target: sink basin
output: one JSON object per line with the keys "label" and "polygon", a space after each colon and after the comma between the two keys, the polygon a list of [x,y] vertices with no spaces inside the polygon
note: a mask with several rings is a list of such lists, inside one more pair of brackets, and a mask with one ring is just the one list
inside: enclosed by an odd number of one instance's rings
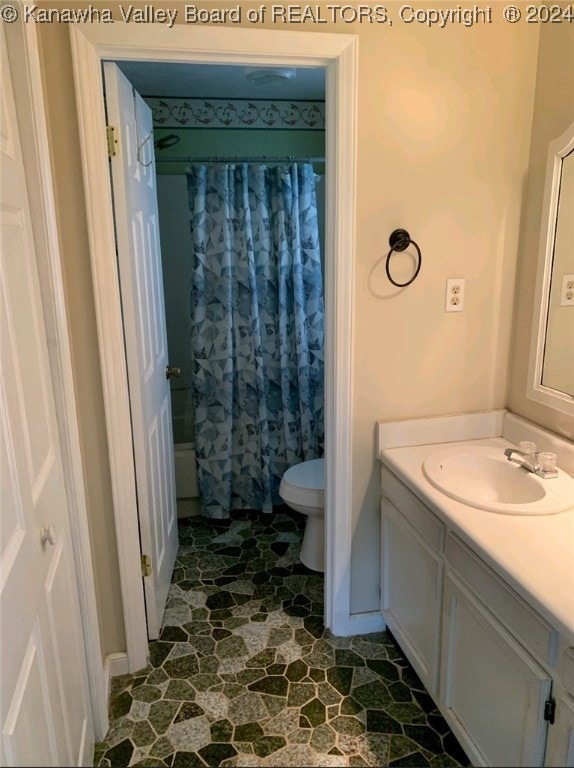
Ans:
{"label": "sink basin", "polygon": [[574,508],[574,481],[561,471],[558,478],[544,480],[507,459],[500,449],[487,446],[462,446],[458,445],[431,454],[423,463],[423,472],[428,481],[436,488],[451,498],[468,505],[488,511],[509,514],[553,514]]}

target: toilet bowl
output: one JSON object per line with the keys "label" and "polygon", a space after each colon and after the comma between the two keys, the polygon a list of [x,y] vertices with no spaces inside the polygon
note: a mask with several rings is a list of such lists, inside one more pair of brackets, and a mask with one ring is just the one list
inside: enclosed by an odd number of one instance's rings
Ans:
{"label": "toilet bowl", "polygon": [[279,495],[290,508],[307,516],[307,520],[300,555],[301,562],[310,569],[321,572],[324,570],[324,459],[316,459],[297,464],[289,468],[284,474],[280,484]]}

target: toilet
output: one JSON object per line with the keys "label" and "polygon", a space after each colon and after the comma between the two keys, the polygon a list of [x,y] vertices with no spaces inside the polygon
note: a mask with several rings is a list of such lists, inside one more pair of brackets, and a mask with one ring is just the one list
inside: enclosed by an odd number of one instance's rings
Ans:
{"label": "toilet", "polygon": [[290,508],[307,516],[307,520],[300,555],[301,562],[310,569],[320,572],[324,572],[324,481],[325,459],[316,459],[300,463],[289,468],[284,474],[280,484],[279,495]]}

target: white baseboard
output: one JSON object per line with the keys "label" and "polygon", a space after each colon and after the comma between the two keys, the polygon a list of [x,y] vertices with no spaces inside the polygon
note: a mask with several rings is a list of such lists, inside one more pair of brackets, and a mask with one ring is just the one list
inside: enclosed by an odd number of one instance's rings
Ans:
{"label": "white baseboard", "polygon": [[109,701],[109,697],[112,677],[129,673],[128,654],[122,651],[121,653],[108,654],[105,658],[104,665],[104,674],[106,688],[105,693],[106,701]]}
{"label": "white baseboard", "polygon": [[374,612],[355,614],[351,614],[349,624],[350,636],[380,632],[386,630],[386,625],[380,612],[376,611]]}

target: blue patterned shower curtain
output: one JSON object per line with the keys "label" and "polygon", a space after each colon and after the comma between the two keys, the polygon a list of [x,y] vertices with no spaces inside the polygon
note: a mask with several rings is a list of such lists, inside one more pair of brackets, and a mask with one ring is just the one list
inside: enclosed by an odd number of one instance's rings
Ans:
{"label": "blue patterned shower curtain", "polygon": [[270,512],[274,503],[279,503],[278,488],[283,473],[290,465],[324,455],[324,311],[314,172],[312,164],[267,165],[266,164],[193,164],[187,174],[193,245],[192,320],[193,387],[198,475],[203,515],[213,518],[226,518],[232,509],[255,509]]}

